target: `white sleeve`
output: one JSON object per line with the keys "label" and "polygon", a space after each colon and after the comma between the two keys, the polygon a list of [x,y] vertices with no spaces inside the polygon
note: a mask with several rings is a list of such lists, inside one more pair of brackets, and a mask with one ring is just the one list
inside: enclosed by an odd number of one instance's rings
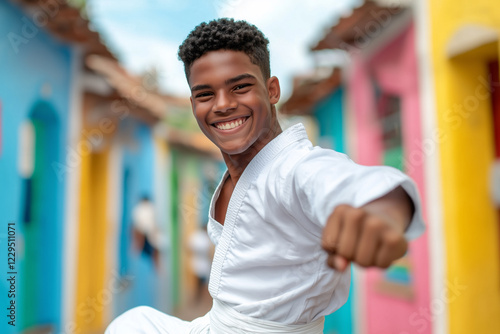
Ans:
{"label": "white sleeve", "polygon": [[348,204],[355,207],[359,207],[386,194],[397,187],[402,186],[413,201],[415,212],[405,234],[408,239],[413,239],[421,235],[425,229],[423,220],[421,203],[417,188],[413,180],[397,169],[385,166],[364,166],[356,164],[345,155],[334,151],[315,147],[294,165],[284,180],[281,199],[285,208],[300,224],[307,224],[310,231],[311,226],[307,221],[312,222],[315,226],[311,232],[320,235],[328,217],[339,204]]}

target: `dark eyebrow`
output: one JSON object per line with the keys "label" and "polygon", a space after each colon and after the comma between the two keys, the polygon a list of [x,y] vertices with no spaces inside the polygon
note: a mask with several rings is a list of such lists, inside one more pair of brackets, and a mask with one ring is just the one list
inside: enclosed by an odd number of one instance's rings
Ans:
{"label": "dark eyebrow", "polygon": [[[230,85],[245,79],[257,79],[253,75],[246,73],[245,73],[229,79],[225,80],[225,85]],[[202,85],[198,85],[194,86],[191,88],[191,92],[193,92],[206,89],[210,89],[213,88],[209,85],[203,84]]]}
{"label": "dark eyebrow", "polygon": [[246,73],[239,75],[233,78],[227,79],[225,82],[226,85],[230,85],[242,80],[247,79],[256,79],[253,75]]}
{"label": "dark eyebrow", "polygon": [[191,92],[197,91],[200,90],[209,89],[212,87],[209,85],[197,85],[191,88]]}

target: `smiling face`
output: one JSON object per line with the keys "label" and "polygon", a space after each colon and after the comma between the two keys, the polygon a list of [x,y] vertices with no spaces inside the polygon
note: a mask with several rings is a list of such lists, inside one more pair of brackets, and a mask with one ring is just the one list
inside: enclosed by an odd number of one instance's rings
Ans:
{"label": "smiling face", "polygon": [[223,154],[234,155],[249,153],[252,157],[270,141],[281,132],[274,107],[280,96],[279,80],[275,77],[265,80],[259,66],[252,63],[249,57],[244,52],[238,51],[220,50],[208,52],[193,63],[190,69],[189,82],[191,90],[191,101],[194,115],[203,133],[221,150]]}

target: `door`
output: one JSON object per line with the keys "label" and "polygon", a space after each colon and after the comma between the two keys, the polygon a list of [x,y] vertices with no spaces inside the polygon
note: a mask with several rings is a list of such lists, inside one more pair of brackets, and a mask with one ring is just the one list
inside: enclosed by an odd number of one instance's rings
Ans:
{"label": "door", "polygon": [[[108,208],[108,173],[109,149],[105,148],[101,151],[93,151],[89,154],[82,154],[80,197],[78,257],[76,303],[76,324],[78,329],[77,333],[83,333],[102,332],[106,324],[109,306],[112,296],[109,287],[111,280],[106,281],[106,275],[108,266],[107,259],[107,250],[110,246],[106,244],[109,225],[107,212]],[[87,140],[82,137],[82,141]]]}
{"label": "door", "polygon": [[[488,66],[490,81],[490,87],[492,104],[492,108],[493,134],[494,148],[495,152],[496,166],[499,170],[500,168],[500,76],[499,71],[500,71],[498,59],[489,63]],[[500,193],[500,184],[493,184],[492,187],[497,187],[493,191],[493,193]],[[497,214],[498,220],[500,223],[500,206],[497,202]],[[500,227],[499,229],[499,240],[500,238]],[[498,171],[500,175],[500,170]],[[499,251],[500,254],[500,248]]]}
{"label": "door", "polygon": [[52,169],[51,165],[54,161],[58,161],[59,131],[59,125],[56,113],[48,103],[38,102],[34,107],[29,117],[34,129],[34,167],[32,176],[24,180],[23,211],[22,215],[24,238],[24,257],[23,274],[21,278],[22,293],[21,312],[21,329],[39,325],[58,325],[60,318],[61,292],[61,254],[62,234],[61,217],[58,202],[58,190],[59,186],[56,172]]}

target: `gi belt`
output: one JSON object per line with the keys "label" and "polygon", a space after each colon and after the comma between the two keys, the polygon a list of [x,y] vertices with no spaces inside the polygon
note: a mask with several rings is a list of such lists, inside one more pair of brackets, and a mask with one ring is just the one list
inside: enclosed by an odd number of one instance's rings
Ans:
{"label": "gi belt", "polygon": [[309,334],[322,334],[324,325],[324,317],[318,319],[311,323],[300,325],[290,325],[282,324],[277,322],[264,320],[250,317],[242,314],[236,311],[228,305],[214,298],[212,310],[209,312],[210,322],[210,334],[257,334],[266,333]]}

